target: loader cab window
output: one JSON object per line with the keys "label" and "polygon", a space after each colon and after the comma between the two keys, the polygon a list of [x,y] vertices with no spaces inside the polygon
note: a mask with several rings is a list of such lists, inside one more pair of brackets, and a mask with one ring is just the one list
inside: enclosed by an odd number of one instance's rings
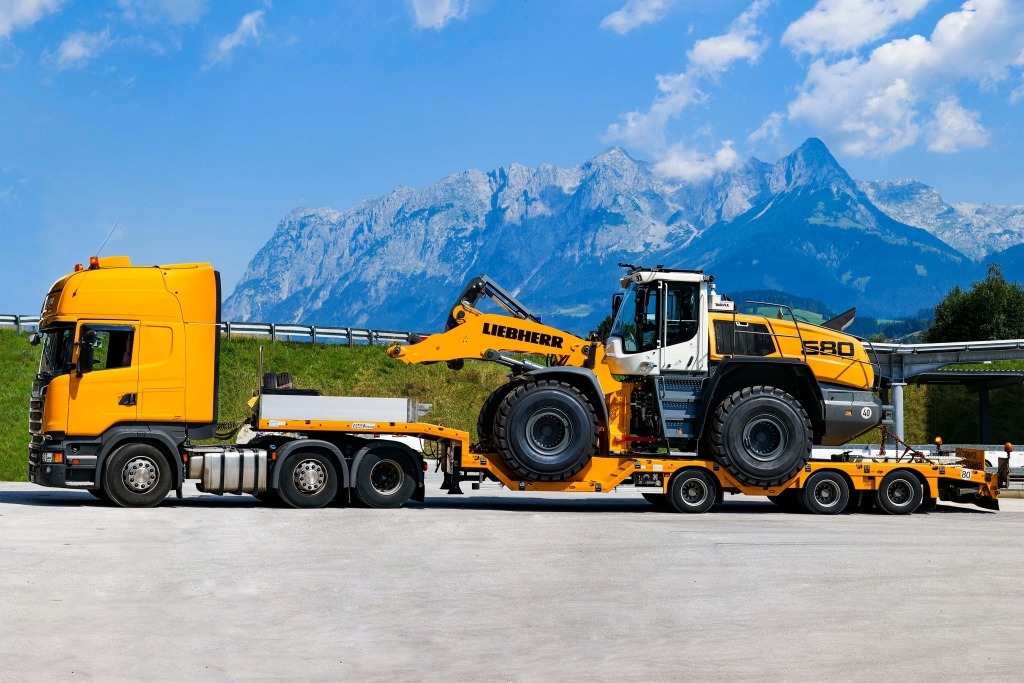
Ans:
{"label": "loader cab window", "polygon": [[93,350],[93,363],[92,370],[97,371],[131,366],[134,340],[134,328],[129,326],[83,326],[80,343],[90,345]]}
{"label": "loader cab window", "polygon": [[665,345],[668,346],[689,341],[696,336],[698,329],[697,313],[699,304],[699,287],[697,283],[677,282],[666,282],[665,333]]}
{"label": "loader cab window", "polygon": [[656,286],[632,285],[624,294],[613,322],[609,336],[616,336],[622,338],[623,350],[627,353],[636,353],[652,350],[658,348],[658,291]]}

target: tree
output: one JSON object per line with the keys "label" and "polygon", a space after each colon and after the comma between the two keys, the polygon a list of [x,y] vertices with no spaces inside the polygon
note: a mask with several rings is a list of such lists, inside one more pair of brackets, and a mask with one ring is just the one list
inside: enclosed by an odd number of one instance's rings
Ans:
{"label": "tree", "polygon": [[958,285],[945,296],[936,307],[934,321],[925,332],[924,338],[926,342],[978,341],[1024,338],[1024,288],[1016,282],[1011,283],[1006,280],[999,265],[991,262],[985,280],[974,282],[969,290],[964,292]]}
{"label": "tree", "polygon": [[613,316],[607,316],[599,325],[596,332],[599,340],[606,340],[610,333],[613,322]]}

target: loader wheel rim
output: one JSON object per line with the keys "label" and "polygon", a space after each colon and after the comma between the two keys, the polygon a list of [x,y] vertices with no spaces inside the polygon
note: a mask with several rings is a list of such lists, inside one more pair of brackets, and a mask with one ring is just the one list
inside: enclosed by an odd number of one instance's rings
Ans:
{"label": "loader wheel rim", "polygon": [[908,481],[901,479],[896,479],[889,483],[885,491],[887,499],[896,507],[905,507],[910,503],[914,496],[913,488]]}
{"label": "loader wheel rim", "polygon": [[773,415],[760,415],[750,420],[743,429],[742,440],[747,453],[753,458],[761,462],[771,462],[784,453],[788,444],[787,429],[784,423]]}
{"label": "loader wheel rim", "polygon": [[824,480],[817,483],[813,488],[812,493],[817,504],[824,508],[831,508],[836,506],[840,500],[842,495],[841,489],[835,481],[829,480]]}
{"label": "loader wheel rim", "polygon": [[683,482],[681,486],[681,497],[688,506],[698,506],[704,503],[710,494],[707,485],[700,478],[690,478]]}
{"label": "loader wheel rim", "polygon": [[370,483],[374,490],[382,495],[389,495],[393,494],[401,488],[404,478],[404,474],[401,468],[395,462],[388,460],[384,460],[374,464],[370,472]]}
{"label": "loader wheel rim", "polygon": [[152,489],[159,482],[159,466],[149,457],[136,457],[128,461],[123,468],[122,475],[123,481],[127,489],[134,493],[144,493]]}
{"label": "loader wheel rim", "polygon": [[327,484],[327,474],[326,470],[318,460],[312,459],[306,459],[297,464],[293,471],[293,480],[295,487],[300,493],[308,495],[314,495],[320,492]]}
{"label": "loader wheel rim", "polygon": [[531,446],[541,454],[547,456],[557,455],[566,450],[572,441],[573,435],[572,423],[566,413],[556,408],[548,407],[537,412],[528,419],[526,426],[526,435]]}

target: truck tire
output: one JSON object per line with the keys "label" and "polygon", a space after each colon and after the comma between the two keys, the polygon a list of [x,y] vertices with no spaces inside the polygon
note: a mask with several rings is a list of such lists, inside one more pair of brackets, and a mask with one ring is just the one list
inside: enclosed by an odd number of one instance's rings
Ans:
{"label": "truck tire", "polygon": [[907,470],[893,470],[883,477],[875,494],[874,500],[878,508],[887,513],[895,515],[909,514],[917,510],[923,501],[924,496],[922,484],[913,473]]}
{"label": "truck tire", "polygon": [[338,477],[333,463],[325,453],[314,450],[298,450],[289,454],[282,463],[277,492],[283,504],[293,508],[320,508],[330,503],[334,498],[338,489]]}
{"label": "truck tire", "polygon": [[378,447],[365,452],[354,476],[356,496],[361,503],[372,508],[396,508],[402,506],[409,500],[417,485],[417,472],[411,458],[404,452],[396,448]]}
{"label": "truck tire", "polygon": [[766,487],[777,486],[790,480],[811,456],[811,425],[806,412],[798,401],[781,389],[769,386],[753,386],[737,391],[721,402],[715,411],[711,425],[712,451],[717,459],[736,479],[745,484]]}
{"label": "truck tire", "polygon": [[119,447],[107,458],[103,473],[103,489],[110,502],[120,507],[154,507],[164,500],[172,487],[172,474],[170,464],[162,452],[155,446],[145,443],[128,443]]}
{"label": "truck tire", "polygon": [[478,414],[477,427],[478,446],[483,451],[492,451],[496,449],[496,442],[494,437],[496,432],[496,419],[499,406],[506,396],[522,384],[524,380],[515,380],[498,387],[485,399]]}
{"label": "truck tire", "polygon": [[597,449],[598,428],[596,414],[588,399],[573,386],[556,380],[530,380],[519,385],[505,397],[498,409],[496,423],[496,438],[498,450],[509,468],[524,479],[540,481],[558,481],[565,480],[583,469]]}
{"label": "truck tire", "polygon": [[717,498],[717,485],[712,477],[704,471],[699,469],[688,469],[677,472],[672,478],[669,483],[668,499],[674,509],[679,512],[690,513],[703,513],[710,509],[715,503]]}
{"label": "truck tire", "polygon": [[825,470],[814,473],[807,479],[803,488],[800,493],[803,505],[806,510],[815,514],[828,515],[839,514],[845,510],[850,500],[850,489],[846,480],[840,473]]}

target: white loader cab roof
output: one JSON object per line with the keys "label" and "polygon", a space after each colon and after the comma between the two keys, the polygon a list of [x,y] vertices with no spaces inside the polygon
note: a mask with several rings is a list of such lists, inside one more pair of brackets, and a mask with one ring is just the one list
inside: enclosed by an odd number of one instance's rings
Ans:
{"label": "white loader cab roof", "polygon": [[627,288],[633,283],[642,284],[657,281],[692,282],[697,283],[713,281],[713,276],[705,275],[701,270],[678,270],[657,267],[637,269],[619,280],[622,288]]}

